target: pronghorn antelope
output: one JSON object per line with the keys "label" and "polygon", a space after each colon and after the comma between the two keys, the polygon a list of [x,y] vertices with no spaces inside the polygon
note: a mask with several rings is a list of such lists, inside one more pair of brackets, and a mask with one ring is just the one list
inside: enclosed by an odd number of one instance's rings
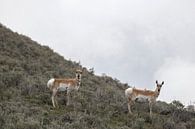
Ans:
{"label": "pronghorn antelope", "polygon": [[164,83],[164,81],[160,84],[159,85],[158,81],[156,81],[156,87],[155,91],[148,90],[144,89],[145,90],[138,89],[134,87],[135,88],[129,88],[125,90],[125,96],[127,97],[128,101],[128,109],[130,114],[132,114],[131,107],[131,106],[135,101],[144,100],[148,100],[149,103],[150,115],[152,115],[152,106],[156,101],[156,100],[158,97],[160,93],[161,88]]}
{"label": "pronghorn antelope", "polygon": [[62,78],[53,78],[48,81],[47,86],[52,92],[52,98],[51,96],[53,107],[56,108],[54,107],[58,106],[57,100],[55,98],[58,91],[65,91],[66,93],[67,98],[67,102],[66,105],[69,105],[70,99],[70,95],[71,91],[76,90],[77,92],[81,84],[81,80],[82,70],[76,70],[76,77],[74,78],[68,78],[70,79],[65,78],[61,79]]}

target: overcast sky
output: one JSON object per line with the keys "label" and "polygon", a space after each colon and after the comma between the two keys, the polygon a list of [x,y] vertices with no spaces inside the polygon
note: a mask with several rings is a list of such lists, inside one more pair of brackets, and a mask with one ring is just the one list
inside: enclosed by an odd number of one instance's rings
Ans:
{"label": "overcast sky", "polygon": [[191,101],[195,101],[195,83],[193,79],[195,79],[195,4],[195,0],[0,0],[0,22],[13,30],[30,37],[41,44],[49,46],[67,59],[71,59],[75,61],[81,61],[82,65],[88,68],[94,67],[96,74],[105,73],[130,85],[141,88],[155,89],[155,80],[165,81],[159,99],[165,101],[170,102],[175,99],[187,104]]}

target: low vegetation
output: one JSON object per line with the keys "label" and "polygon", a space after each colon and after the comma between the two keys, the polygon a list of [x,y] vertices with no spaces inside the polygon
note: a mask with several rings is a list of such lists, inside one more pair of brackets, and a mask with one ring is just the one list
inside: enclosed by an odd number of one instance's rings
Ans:
{"label": "low vegetation", "polygon": [[0,24],[0,128],[3,129],[78,129],[195,129],[195,113],[184,110],[182,105],[176,101],[170,104],[163,102],[157,102],[153,110],[153,116],[150,118],[148,104],[146,103],[136,103],[133,107],[134,115],[128,115],[127,103],[124,95],[124,91],[128,86],[127,84],[123,84],[119,81],[108,76],[98,76],[94,75],[94,70],[89,70],[83,67],[84,71],[82,78],[82,84],[78,92],[73,92],[71,95],[71,103],[69,106],[65,106],[65,100],[64,93],[59,93],[57,97],[60,107],[56,109],[53,109],[51,101],[51,94],[49,90],[46,86],[47,81],[52,77],[74,77],[75,68],[82,67],[79,63],[64,59],[64,58],[46,46],[42,46],[36,42],[25,36],[14,32]]}

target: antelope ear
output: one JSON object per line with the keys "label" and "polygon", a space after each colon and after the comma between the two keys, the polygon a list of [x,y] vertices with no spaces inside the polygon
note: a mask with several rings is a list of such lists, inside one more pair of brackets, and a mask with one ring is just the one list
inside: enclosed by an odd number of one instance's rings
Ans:
{"label": "antelope ear", "polygon": [[156,79],[156,84],[158,84],[158,81]]}
{"label": "antelope ear", "polygon": [[164,80],[162,83],[163,86],[164,82]]}

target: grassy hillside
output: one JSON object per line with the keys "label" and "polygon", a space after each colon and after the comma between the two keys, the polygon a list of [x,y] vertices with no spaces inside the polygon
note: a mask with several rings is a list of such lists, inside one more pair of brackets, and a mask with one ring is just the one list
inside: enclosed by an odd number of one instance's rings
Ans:
{"label": "grassy hillside", "polygon": [[149,117],[148,108],[148,103],[137,103],[133,109],[134,114],[131,116],[127,114],[127,103],[124,95],[124,91],[128,86],[119,82],[118,80],[107,76],[97,76],[85,68],[82,79],[82,85],[78,93],[72,93],[71,106],[65,106],[65,101],[64,93],[58,94],[58,99],[60,107],[57,109],[52,109],[51,94],[46,85],[47,81],[52,77],[74,77],[75,68],[82,67],[79,63],[66,60],[61,56],[46,46],[42,46],[28,37],[13,32],[9,29],[0,24],[0,129],[79,129],[156,129],[195,129],[195,113],[186,111],[182,109],[177,109],[174,105],[163,102],[158,102],[154,108],[154,114],[152,118]]}

